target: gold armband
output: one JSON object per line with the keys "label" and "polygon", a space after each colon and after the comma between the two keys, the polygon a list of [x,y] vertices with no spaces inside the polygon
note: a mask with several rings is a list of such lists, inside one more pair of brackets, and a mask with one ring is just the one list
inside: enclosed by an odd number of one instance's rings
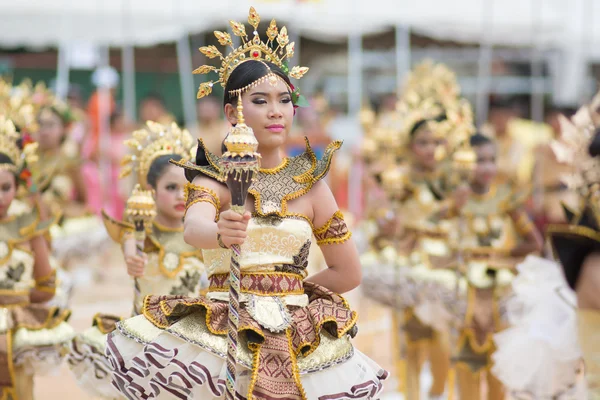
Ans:
{"label": "gold armband", "polygon": [[43,277],[37,278],[35,281],[35,290],[48,293],[55,294],[57,285],[56,278],[56,270],[52,270],[51,273]]}
{"label": "gold armband", "polygon": [[317,245],[336,244],[343,243],[351,237],[351,233],[348,228],[346,223],[343,218],[343,214],[338,209],[323,227],[314,230],[313,232],[317,240]]}
{"label": "gold armband", "polygon": [[204,202],[212,204],[216,210],[215,222],[219,219],[220,207],[220,201],[216,193],[212,190],[208,188],[188,183],[185,187],[186,212],[192,205],[200,202]]}

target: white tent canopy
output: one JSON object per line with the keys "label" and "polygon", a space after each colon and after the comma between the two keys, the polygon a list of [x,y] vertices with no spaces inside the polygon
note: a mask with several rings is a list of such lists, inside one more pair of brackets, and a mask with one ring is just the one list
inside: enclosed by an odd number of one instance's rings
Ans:
{"label": "white tent canopy", "polygon": [[1,0],[0,46],[43,46],[54,45],[74,39],[100,45],[149,45],[176,40],[186,33],[196,33],[220,27],[229,19],[244,20],[250,5],[254,5],[264,19],[276,18],[293,32],[325,40],[345,37],[352,33],[362,34],[380,31],[396,25],[410,26],[414,31],[449,40],[479,42],[483,34],[493,43],[513,45],[529,45],[534,42],[546,46],[594,42],[600,38],[600,28],[594,28],[594,16],[600,18],[600,2],[593,0],[423,0],[417,2],[406,0],[326,0],[303,2],[296,0],[267,1],[253,0],[81,0],[76,2],[69,0]]}

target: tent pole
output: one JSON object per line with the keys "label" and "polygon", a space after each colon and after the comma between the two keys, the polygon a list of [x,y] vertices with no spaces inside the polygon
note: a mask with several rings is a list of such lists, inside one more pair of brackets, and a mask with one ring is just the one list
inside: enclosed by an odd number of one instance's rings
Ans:
{"label": "tent pole", "polygon": [[184,33],[177,43],[177,53],[179,73],[182,100],[182,104],[184,115],[184,119],[186,128],[192,131],[197,130],[198,121],[195,103],[194,86],[194,82],[192,72],[192,60],[190,43],[188,34]]}
{"label": "tent pole", "polygon": [[411,68],[411,54],[410,31],[410,27],[398,24],[395,28],[395,45],[396,67],[396,77],[398,96],[401,92],[404,78]]}
{"label": "tent pole", "polygon": [[[105,85],[98,87],[99,93],[98,113],[99,115],[99,138],[98,142],[99,150],[99,169],[101,186],[102,204],[106,207],[110,194],[110,186],[116,183],[111,182],[110,170],[111,170],[110,154],[111,138],[110,126],[111,110],[111,97],[110,88]],[[102,69],[110,68],[110,46],[104,46],[99,49],[99,67]]]}
{"label": "tent pole", "polygon": [[135,50],[133,45],[127,45],[122,47],[122,60],[123,82],[123,89],[124,111],[125,115],[129,121],[136,121],[137,110],[136,109],[136,95],[135,72]]}
{"label": "tent pole", "polygon": [[69,83],[69,76],[70,72],[68,55],[69,47],[67,43],[61,43],[58,48],[57,61],[57,68],[56,87],[55,89],[57,97],[61,99],[65,99],[67,95],[68,91]]}
{"label": "tent pole", "polygon": [[351,33],[348,39],[348,113],[351,118],[358,117],[361,108],[362,100],[362,35],[359,33]]}
{"label": "tent pole", "polygon": [[493,51],[491,37],[491,31],[493,28],[493,0],[482,1],[482,39],[480,43],[480,50],[478,66],[477,92],[476,99],[476,107],[477,125],[480,126],[486,122],[488,115],[490,87],[491,76],[492,56]]}

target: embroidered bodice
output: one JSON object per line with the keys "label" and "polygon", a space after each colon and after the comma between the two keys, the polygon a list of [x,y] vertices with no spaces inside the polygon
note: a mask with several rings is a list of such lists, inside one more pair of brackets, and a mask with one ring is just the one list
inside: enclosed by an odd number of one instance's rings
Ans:
{"label": "embroidered bodice", "polygon": [[[185,243],[183,236],[183,229],[174,229],[165,227],[155,222],[147,231],[144,251],[147,255],[148,261],[142,277],[135,279],[139,289],[134,301],[136,310],[140,309],[145,295],[187,295],[194,296],[199,294],[201,276],[204,270],[201,251]],[[120,243],[129,235],[133,234],[134,227],[130,224],[115,220],[103,213],[105,225],[112,239]]]}
{"label": "embroidered bodice", "polygon": [[[297,274],[305,278],[311,239],[314,234],[318,245],[341,243],[347,240],[351,235],[344,221],[341,212],[336,212],[323,227],[315,228],[308,217],[288,211],[287,202],[308,193],[314,184],[325,176],[329,169],[332,155],[340,146],[341,142],[334,142],[326,148],[323,158],[318,160],[307,141],[306,151],[299,156],[288,158],[278,167],[271,169],[261,169],[251,184],[249,192],[255,200],[255,209],[247,229],[247,238],[241,249],[240,265],[242,273],[259,273],[282,272]],[[223,182],[219,158],[205,149],[203,142],[199,141],[199,151],[204,151],[209,162],[209,166],[200,166],[186,161],[173,163],[185,169],[188,180],[192,181],[196,175],[200,173],[218,181]],[[219,248],[203,251],[209,277],[229,273],[231,250]],[[213,205],[217,212],[217,220],[221,209],[220,201],[214,191],[190,183],[186,187],[186,209],[198,202],[207,202]]]}
{"label": "embroidered bodice", "polygon": [[[290,272],[294,270],[306,276],[306,270],[312,234],[312,228],[309,222],[301,218],[253,217],[249,222],[247,231],[248,235],[242,248],[242,256],[240,260],[241,272],[265,272],[286,271]],[[208,275],[228,273],[230,266],[231,250],[219,249],[203,250]]]}
{"label": "embroidered bodice", "polygon": [[428,177],[413,174],[408,189],[410,195],[401,203],[401,217],[403,225],[408,229],[419,232],[425,235],[429,234],[438,235],[440,234],[445,235],[449,228],[448,220],[437,218],[437,214],[446,204],[443,197],[439,176],[433,175]]}
{"label": "embroidered bodice", "polygon": [[[519,234],[510,214],[513,211],[523,203],[526,193],[517,192],[510,184],[499,184],[491,187],[490,191],[484,195],[472,195],[462,211],[464,226],[462,230],[462,248],[472,252],[485,253],[496,253],[509,251],[515,246],[519,238]],[[455,222],[456,229],[451,230],[451,240],[454,246],[458,246],[458,222],[458,218]]]}
{"label": "embroidered bodice", "polygon": [[17,207],[10,207],[9,215],[5,220],[0,222],[0,298],[2,298],[2,304],[21,304],[29,302],[29,292],[37,285],[33,276],[34,270],[34,256],[29,247],[29,242],[33,237],[45,233],[54,220],[41,221],[37,209],[26,206],[19,202]]}

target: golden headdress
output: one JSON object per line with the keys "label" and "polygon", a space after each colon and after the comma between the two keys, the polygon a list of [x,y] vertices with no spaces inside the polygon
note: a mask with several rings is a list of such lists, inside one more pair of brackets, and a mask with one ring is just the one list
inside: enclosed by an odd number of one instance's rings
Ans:
{"label": "golden headdress", "polygon": [[0,114],[11,120],[17,126],[20,131],[32,132],[37,130],[37,124],[36,117],[37,109],[35,105],[32,101],[32,89],[30,80],[25,80],[15,87],[9,80],[0,79]]}
{"label": "golden headdress", "polygon": [[191,150],[194,144],[194,140],[190,133],[185,129],[180,129],[175,122],[168,127],[152,121],[148,121],[143,129],[133,132],[132,137],[124,142],[126,146],[130,149],[132,153],[124,157],[121,164],[123,168],[120,175],[121,178],[130,175],[133,171],[137,172],[138,183],[145,187],[147,184],[147,175],[153,161],[159,157],[165,155],[175,154],[180,156],[187,161],[191,156]]}
{"label": "golden headdress", "polygon": [[[295,66],[290,71],[286,61],[294,56],[294,42],[290,43],[286,26],[278,29],[275,19],[271,21],[266,33],[267,41],[262,41],[257,30],[260,22],[260,16],[252,6],[249,11],[248,22],[253,28],[253,37],[249,40],[244,23],[230,21],[230,25],[235,36],[241,37],[242,46],[234,48],[230,33],[215,31],[214,34],[221,45],[231,47],[232,51],[226,57],[213,45],[201,47],[200,51],[209,58],[221,58],[220,68],[209,65],[203,65],[192,72],[196,74],[207,74],[213,71],[217,72],[219,77],[218,81],[212,81],[201,83],[196,97],[201,98],[210,94],[214,84],[218,83],[225,87],[230,75],[236,67],[247,61],[252,60],[271,63],[279,67],[292,78],[300,79],[310,68]],[[268,81],[274,84],[281,78],[270,71],[268,74],[247,86],[236,91],[237,95],[263,82]]]}
{"label": "golden headdress", "polygon": [[594,138],[596,128],[598,124],[595,118],[598,118],[598,109],[600,106],[600,93],[598,93],[589,105],[584,105],[569,119],[561,115],[559,119],[561,127],[561,136],[552,142],[551,146],[559,162],[573,166],[575,170],[574,173],[566,175],[560,178],[572,189],[579,190],[583,195],[587,195],[592,187],[600,183],[600,158],[591,156],[588,151],[591,142]]}
{"label": "golden headdress", "polygon": [[390,135],[394,130],[399,137],[395,142],[401,142],[405,147],[416,124],[423,121],[423,128],[429,129],[437,136],[446,142],[446,147],[451,153],[464,145],[475,131],[472,107],[468,101],[460,96],[460,89],[455,73],[443,64],[435,64],[429,60],[420,64],[411,72],[406,81],[393,119],[389,120],[386,135]]}
{"label": "golden headdress", "polygon": [[[16,128],[13,122],[5,117],[4,115],[0,115],[0,153],[4,154],[10,159],[10,163],[4,163],[0,164],[0,169],[4,170],[8,170],[14,173],[20,173],[24,168],[29,166],[37,161],[37,143],[21,135]],[[32,174],[28,173],[27,176],[21,177],[26,179],[30,178]]]}

